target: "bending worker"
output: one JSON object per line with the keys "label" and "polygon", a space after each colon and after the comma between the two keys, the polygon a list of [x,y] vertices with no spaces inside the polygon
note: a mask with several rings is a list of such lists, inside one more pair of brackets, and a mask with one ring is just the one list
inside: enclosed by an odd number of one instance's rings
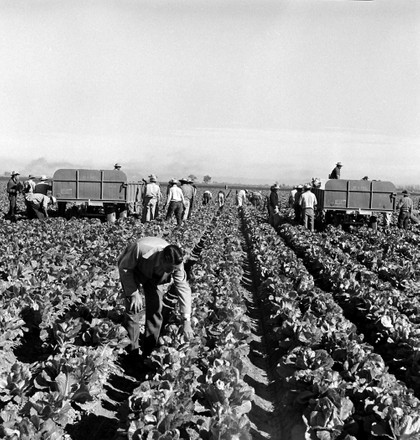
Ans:
{"label": "bending worker", "polygon": [[184,253],[177,245],[171,245],[161,238],[157,237],[144,237],[128,245],[118,259],[118,265],[121,282],[123,287],[126,311],[125,316],[125,325],[131,342],[130,349],[134,356],[139,354],[140,313],[143,307],[143,295],[145,300],[146,317],[145,332],[141,348],[143,357],[149,355],[157,344],[163,326],[168,318],[170,311],[178,300],[183,321],[183,333],[188,338],[193,336],[190,320],[191,310],[191,290],[188,283],[183,263]]}

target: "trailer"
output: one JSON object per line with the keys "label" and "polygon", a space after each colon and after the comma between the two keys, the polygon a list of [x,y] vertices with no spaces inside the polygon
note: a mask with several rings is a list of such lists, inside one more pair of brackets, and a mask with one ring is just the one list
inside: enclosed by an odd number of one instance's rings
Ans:
{"label": "trailer", "polygon": [[[129,214],[140,214],[142,188],[143,184],[139,182],[128,182],[126,174],[120,170],[65,169],[60,169],[54,172],[52,183],[52,194],[57,200],[59,214],[69,216],[75,215],[96,217],[106,216],[108,221],[114,221],[118,217],[125,217]],[[70,211],[66,208],[71,205]]]}
{"label": "trailer", "polygon": [[395,210],[396,202],[396,188],[394,184],[388,181],[380,181],[331,179],[326,181],[321,180],[317,186],[312,188],[313,193],[316,195],[318,203],[318,212],[322,222],[327,224],[331,223],[337,225],[359,225],[367,223],[374,223],[379,214],[389,215]]}

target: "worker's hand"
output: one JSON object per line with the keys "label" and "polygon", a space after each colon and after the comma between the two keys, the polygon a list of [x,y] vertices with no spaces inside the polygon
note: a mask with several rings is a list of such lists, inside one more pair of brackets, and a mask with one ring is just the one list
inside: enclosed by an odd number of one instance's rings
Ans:
{"label": "worker's hand", "polygon": [[276,206],[274,210],[274,213],[277,214],[279,213],[279,208]]}
{"label": "worker's hand", "polygon": [[137,291],[131,295],[130,311],[132,311],[135,313],[139,313],[143,308],[143,299],[139,291]]}
{"label": "worker's hand", "polygon": [[191,322],[189,320],[185,320],[183,324],[183,327],[182,332],[186,339],[189,340],[194,337],[194,333],[191,326]]}

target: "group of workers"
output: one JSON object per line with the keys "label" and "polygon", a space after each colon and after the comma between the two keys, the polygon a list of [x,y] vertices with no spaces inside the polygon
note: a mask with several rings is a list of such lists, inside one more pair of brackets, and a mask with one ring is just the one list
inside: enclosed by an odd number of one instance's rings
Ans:
{"label": "group of workers", "polygon": [[26,214],[28,218],[32,218],[45,219],[48,215],[48,206],[56,203],[56,199],[52,195],[52,187],[48,180],[47,176],[43,175],[38,179],[34,176],[30,174],[27,179],[22,183],[20,179],[20,173],[16,171],[12,171],[10,178],[8,181],[6,189],[9,201],[9,209],[5,217],[6,218],[12,221],[16,221],[17,203],[18,194],[23,194],[26,207]]}

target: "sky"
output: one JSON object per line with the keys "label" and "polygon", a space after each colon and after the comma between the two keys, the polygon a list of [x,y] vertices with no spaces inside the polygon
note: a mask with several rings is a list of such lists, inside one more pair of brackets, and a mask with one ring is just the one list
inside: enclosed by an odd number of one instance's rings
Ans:
{"label": "sky", "polygon": [[200,182],[205,174],[220,182],[303,184],[313,177],[326,178],[338,160],[343,163],[342,178],[359,179],[366,175],[372,179],[389,180],[397,184],[420,184],[420,0],[0,0],[0,173],[20,172],[52,175],[57,168],[112,169],[115,162],[120,162],[129,179],[139,179],[154,173],[162,181],[194,174]]}

